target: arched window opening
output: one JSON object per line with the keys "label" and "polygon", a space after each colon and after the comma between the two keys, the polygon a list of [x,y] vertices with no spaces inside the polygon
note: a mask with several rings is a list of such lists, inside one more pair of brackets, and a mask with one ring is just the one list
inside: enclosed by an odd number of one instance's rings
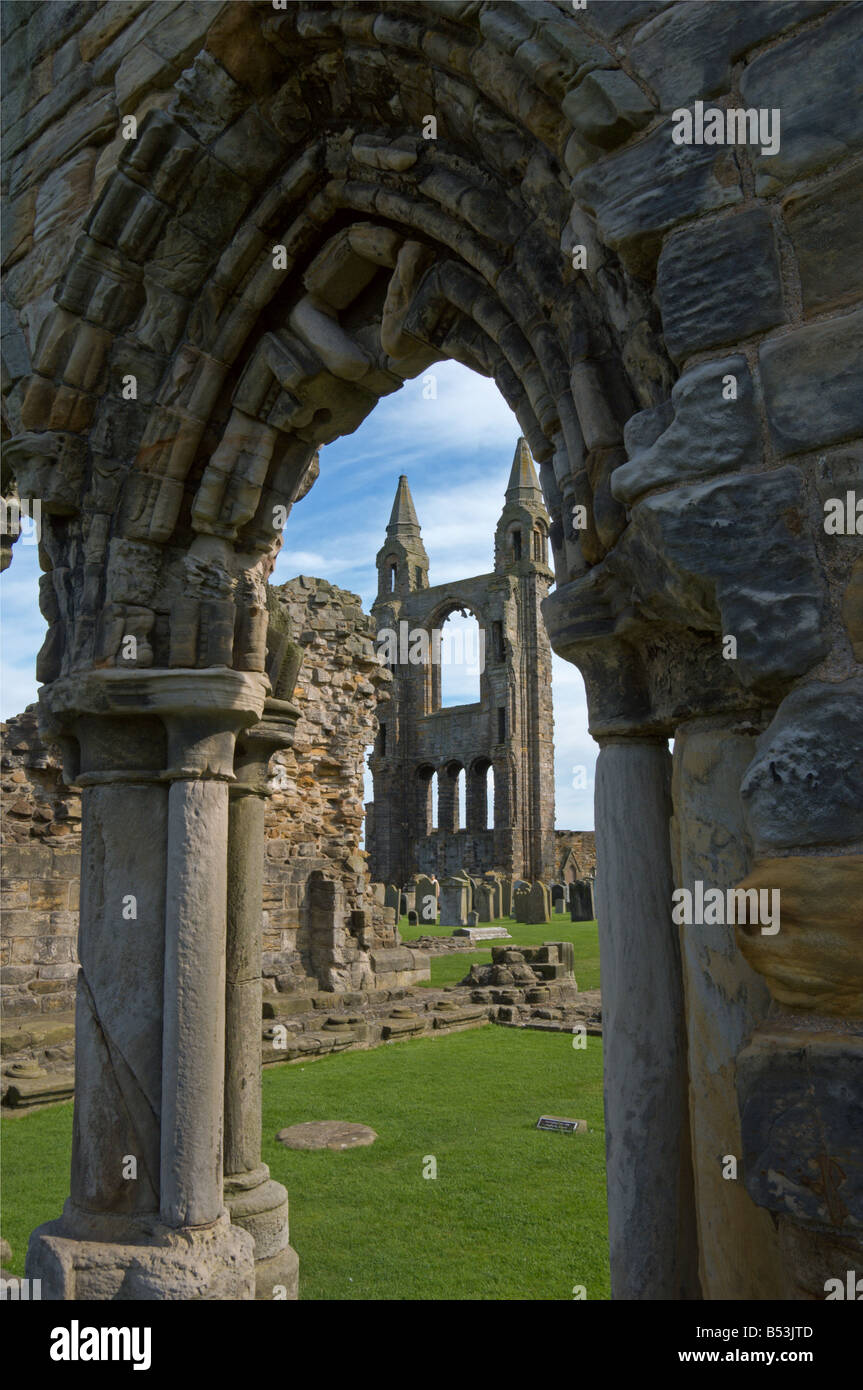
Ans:
{"label": "arched window opening", "polygon": [[417,770],[416,833],[422,836],[430,834],[437,827],[437,777],[433,767],[424,765]]}
{"label": "arched window opening", "polygon": [[466,610],[454,611],[445,621],[440,629],[439,684],[439,707],[476,703],[481,700],[481,678],[485,662],[485,634],[474,616]]}
{"label": "arched window opening", "polygon": [[458,830],[467,827],[467,805],[466,776],[464,768],[460,768],[457,778],[456,810],[457,810],[455,829]]}
{"label": "arched window opening", "polygon": [[474,833],[480,833],[493,828],[494,822],[494,797],[492,764],[488,758],[480,758],[472,765],[467,800],[467,816],[466,823],[468,830]]}
{"label": "arched window opening", "polygon": [[513,560],[517,562],[522,559],[522,534],[520,529],[516,528],[510,534],[511,551]]}
{"label": "arched window opening", "polygon": [[364,814],[360,837],[360,847],[365,848],[372,837],[373,831],[374,809],[374,778],[369,763],[375,751],[374,745],[368,745],[365,749],[363,768],[363,790]]}
{"label": "arched window opening", "polygon": [[397,563],[390,561],[389,565],[388,584],[390,592],[395,592],[396,588],[397,570]]}

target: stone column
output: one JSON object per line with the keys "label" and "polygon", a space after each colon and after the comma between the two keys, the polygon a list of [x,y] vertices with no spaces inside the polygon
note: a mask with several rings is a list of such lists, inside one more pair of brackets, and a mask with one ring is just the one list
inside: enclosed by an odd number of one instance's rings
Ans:
{"label": "stone column", "polygon": [[695,1219],[688,1120],[686,1045],[679,945],[671,917],[673,884],[670,855],[670,756],[664,739],[602,739],[596,774],[597,907],[600,937],[604,1035],[604,1080],[609,1230],[613,1298],[631,1300],[699,1299]]}
{"label": "stone column", "polygon": [[236,734],[261,716],[266,686],[264,676],[221,670],[126,671],[114,668],[56,682],[41,696],[43,724],[63,740],[69,763],[67,777],[82,786],[83,845],[76,1045],[76,1090],[71,1195],[60,1218],[35,1230],[28,1249],[27,1276],[42,1279],[42,1296],[51,1299],[186,1300],[249,1299],[254,1291],[253,1239],[231,1223],[221,1189],[225,1014],[225,952],[228,804]]}
{"label": "stone column", "polygon": [[[704,1297],[710,1300],[783,1298],[787,1296],[777,1230],[768,1212],[756,1206],[744,1187],[742,1139],[736,1087],[738,1055],[770,1008],[770,991],[738,951],[733,921],[679,926],[686,1006],[690,1114],[699,1240],[699,1274]],[[698,880],[706,890],[734,888],[746,875],[749,863],[740,792],[741,779],[754,753],[756,728],[744,718],[725,717],[691,720],[675,729],[673,789],[674,814],[672,835],[676,886],[694,892]],[[735,1158],[740,1171],[729,1177],[727,1158]]]}
{"label": "stone column", "polygon": [[289,1244],[288,1195],[284,1187],[270,1178],[268,1166],[261,1161],[262,1119],[261,1115],[262,917],[265,804],[269,789],[267,771],[272,752],[291,743],[299,711],[286,701],[267,699],[263,719],[238,738],[235,765],[237,780],[230,790],[228,849],[228,921],[226,971],[226,1036],[224,1197],[233,1222],[250,1233],[255,1243],[256,1299],[273,1299],[276,1288],[291,1300],[298,1294],[298,1257]]}

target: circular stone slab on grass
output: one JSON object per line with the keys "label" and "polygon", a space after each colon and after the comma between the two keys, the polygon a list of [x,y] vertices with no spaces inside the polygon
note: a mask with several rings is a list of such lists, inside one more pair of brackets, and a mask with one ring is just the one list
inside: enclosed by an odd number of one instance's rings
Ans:
{"label": "circular stone slab on grass", "polygon": [[276,1141],[291,1149],[298,1150],[327,1149],[337,1150],[373,1144],[378,1136],[369,1126],[356,1123],[332,1121],[298,1123],[280,1131],[276,1136]]}

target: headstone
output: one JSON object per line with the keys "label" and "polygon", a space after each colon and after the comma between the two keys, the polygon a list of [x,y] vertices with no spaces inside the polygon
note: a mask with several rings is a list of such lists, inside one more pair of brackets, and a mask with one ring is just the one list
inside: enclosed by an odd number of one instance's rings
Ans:
{"label": "headstone", "polygon": [[570,919],[574,922],[595,920],[596,915],[595,910],[593,887],[593,879],[586,878],[569,885],[569,897]]}
{"label": "headstone", "polygon": [[467,925],[467,919],[469,896],[469,886],[462,877],[445,878],[441,884],[440,901],[440,926],[460,927]]}
{"label": "headstone", "polygon": [[385,893],[385,899],[384,903],[385,907],[390,908],[395,911],[397,918],[400,914],[401,898],[400,890],[395,885],[387,885]]}
{"label": "headstone", "polygon": [[511,916],[518,922],[528,923],[529,919],[529,889],[526,885],[523,887],[514,887],[512,895],[512,905]]}
{"label": "headstone", "polygon": [[408,919],[409,925],[414,926],[418,926],[418,913],[414,910],[409,910],[407,916],[408,914]]}
{"label": "headstone", "polygon": [[416,911],[421,925],[432,926],[437,923],[438,913],[438,905],[437,886],[434,880],[425,876],[419,876],[416,883]]}
{"label": "headstone", "polygon": [[512,916],[512,903],[513,885],[512,880],[506,879],[500,883],[501,891],[501,915],[507,917]]}
{"label": "headstone", "polygon": [[540,881],[536,881],[531,885],[527,897],[527,909],[528,915],[525,921],[529,924],[538,924],[549,923],[551,916],[551,901],[548,887]]}
{"label": "headstone", "polygon": [[568,906],[566,898],[566,891],[564,885],[560,883],[556,883],[551,886],[551,896],[553,912],[558,915],[562,915],[568,910]]}
{"label": "headstone", "polygon": [[467,915],[467,927],[476,927],[479,923],[479,914],[475,911],[470,911]]}
{"label": "headstone", "polygon": [[412,910],[416,910],[416,904],[415,900],[416,896],[415,888],[412,884],[402,889],[402,915],[406,915]]}
{"label": "headstone", "polygon": [[476,887],[474,899],[477,914],[479,922],[490,922],[496,919],[493,886],[487,882],[482,882]]}

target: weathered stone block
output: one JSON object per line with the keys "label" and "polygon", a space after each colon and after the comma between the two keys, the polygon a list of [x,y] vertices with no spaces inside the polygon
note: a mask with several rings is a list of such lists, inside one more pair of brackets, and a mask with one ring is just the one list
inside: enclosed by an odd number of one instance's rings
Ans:
{"label": "weathered stone block", "polygon": [[863,219],[858,215],[863,197],[863,175],[859,168],[840,172],[810,191],[791,195],[783,204],[783,215],[796,253],[805,311],[811,313],[855,301],[863,294]]}
{"label": "weathered stone block", "polygon": [[[758,4],[738,3],[734,0],[714,0],[709,5],[695,4],[672,5],[636,33],[631,44],[630,57],[635,67],[656,92],[664,109],[686,104],[689,99],[710,96],[726,91],[730,85],[732,62],[748,49],[774,34],[812,16],[820,7],[807,0],[795,4],[785,0],[760,0]],[[603,11],[607,6],[602,5],[594,8]]]}
{"label": "weathered stone block", "polygon": [[[744,475],[693,485],[645,498],[633,510],[633,521],[665,563],[691,576],[676,591],[682,612],[692,604],[704,614],[714,603],[720,612],[721,632],[737,636],[736,675],[747,686],[788,679],[809,669],[829,648],[824,622],[826,595],[813,544],[804,525],[806,502],[801,473],[790,466],[768,474]],[[753,565],[757,573],[757,587],[752,584]],[[693,587],[693,576],[701,582]]]}
{"label": "weathered stone block", "polygon": [[[687,372],[675,383],[671,399],[673,418],[662,434],[646,448],[637,451],[611,475],[611,488],[615,497],[628,504],[655,488],[700,477],[732,472],[757,461],[760,453],[758,424],[751,378],[744,357],[734,356],[717,362],[703,363]],[[725,399],[726,383],[730,375],[736,383],[736,399]],[[647,412],[652,422],[657,418],[655,411]]]}
{"label": "weathered stone block", "polygon": [[863,1170],[859,1141],[863,1128],[863,1040],[859,1036],[811,1031],[803,1027],[775,1033],[764,1027],[737,1059],[737,1082],[743,1144],[743,1174],[747,1191],[757,1204],[823,1230],[837,1224],[847,1233],[863,1230]]}
{"label": "weathered stone block", "polygon": [[751,151],[756,171],[756,191],[765,197],[783,184],[831,164],[863,146],[863,103],[860,99],[860,66],[858,57],[863,37],[863,11],[856,5],[843,5],[821,24],[762,54],[744,69],[739,85],[745,107],[777,109],[781,112],[780,149],[772,155],[762,155],[757,147]]}
{"label": "weathered stone block", "polygon": [[773,996],[786,1009],[853,1019],[863,1017],[863,963],[860,904],[863,899],[863,854],[850,854],[835,856],[817,855],[759,859],[739,887],[778,894],[780,932],[764,935],[758,926],[737,927],[737,941],[747,961],[764,977]]}
{"label": "weathered stone block", "polygon": [[657,288],[662,314],[664,335],[671,355],[679,361],[694,352],[747,337],[782,322],[783,310],[779,264],[769,212],[763,207],[755,207],[707,226],[700,223],[672,235],[663,247],[657,270]]}
{"label": "weathered stone block", "polygon": [[860,366],[863,359],[863,309],[837,318],[804,326],[785,336],[763,344],[759,353],[765,402],[771,433],[777,449],[785,455],[852,438],[863,432],[863,392],[860,380]]}
{"label": "weathered stone block", "polygon": [[812,682],[795,690],[783,701],[770,725],[758,740],[756,754],[740,785],[755,854],[760,856],[796,846],[844,844],[863,838],[863,800],[860,793],[863,782],[863,679],[857,678],[836,683]]}
{"label": "weathered stone block", "polygon": [[574,192],[595,214],[603,237],[636,273],[648,271],[660,250],[660,236],[677,222],[741,201],[739,175],[730,150],[714,146],[678,146],[671,139],[671,123],[666,123],[636,144],[593,165],[574,178]]}

